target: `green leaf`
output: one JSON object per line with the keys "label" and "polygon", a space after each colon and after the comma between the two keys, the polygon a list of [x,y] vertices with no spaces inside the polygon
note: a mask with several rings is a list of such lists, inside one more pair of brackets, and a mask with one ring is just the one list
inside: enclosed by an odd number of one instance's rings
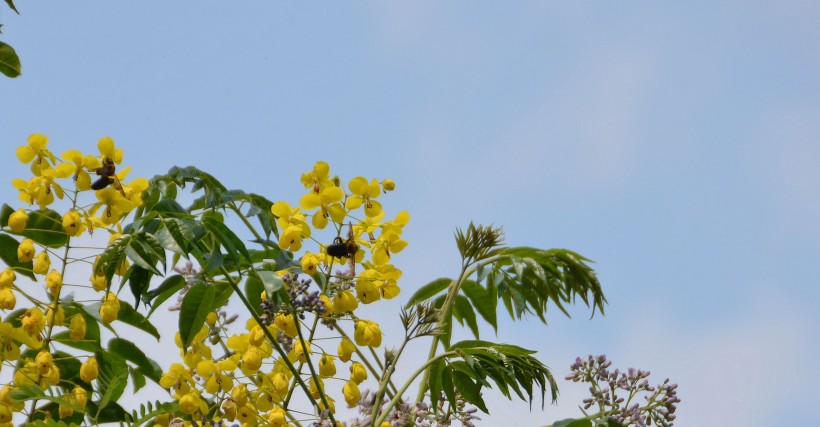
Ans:
{"label": "green leaf", "polygon": [[498,299],[495,287],[488,284],[488,290],[477,283],[469,280],[462,284],[461,289],[484,320],[488,322],[494,329],[497,333],[497,307]]}
{"label": "green leaf", "polygon": [[155,234],[156,237],[164,248],[174,253],[187,257],[189,250],[189,243],[195,240],[193,229],[193,225],[188,223],[191,220],[185,220],[177,218],[167,218],[162,221],[162,225]]}
{"label": "green leaf", "polygon": [[453,279],[447,278],[438,278],[418,289],[410,298],[408,302],[405,306],[405,308],[409,308],[414,305],[429,299],[446,289],[451,285]]}
{"label": "green leaf", "polygon": [[253,274],[255,274],[260,280],[269,299],[273,297],[276,293],[278,291],[283,288],[284,284],[282,279],[279,274],[273,271],[265,270],[253,270]]}
{"label": "green leaf", "polygon": [[248,300],[251,307],[257,314],[261,315],[262,313],[261,305],[262,301],[261,295],[263,291],[267,292],[263,284],[257,275],[249,275],[245,282],[245,295]]}
{"label": "green leaf", "polygon": [[251,258],[245,246],[239,238],[223,223],[212,217],[203,217],[202,222],[203,226],[213,235],[226,250],[229,257],[232,258],[235,264],[240,265],[239,255],[242,255],[248,262],[252,262]]}
{"label": "green leaf", "polygon": [[101,390],[102,397],[99,404],[100,407],[104,407],[110,402],[115,402],[121,397],[127,383],[128,373],[128,367],[124,360],[118,356],[111,353],[103,351],[94,353],[99,365],[99,376],[98,378]]}
{"label": "green leaf", "polygon": [[466,323],[475,337],[479,339],[479,332],[475,313],[469,300],[464,295],[457,295],[455,298],[453,308],[453,314],[460,323]]}
{"label": "green leaf", "polygon": [[[52,335],[52,340],[53,340],[67,346],[86,351],[93,352],[97,351],[101,351],[102,349],[98,342],[96,342],[89,340],[73,340],[70,336],[70,331],[64,331]],[[92,323],[96,324],[96,320]]]}
{"label": "green leaf", "polygon": [[158,260],[165,264],[165,253],[162,245],[157,238],[150,234],[143,232],[131,234],[131,238],[125,248],[125,254],[133,263],[157,275],[162,275],[155,267]]}
{"label": "green leaf", "polygon": [[10,45],[0,42],[0,73],[2,73],[8,77],[13,78],[18,77],[21,73],[21,64],[16,52]]}
{"label": "green leaf", "polygon": [[138,348],[133,342],[120,338],[112,338],[108,344],[108,350],[113,353],[135,364],[140,372],[149,378],[158,383],[162,373],[161,367],[154,361],[146,356],[143,351]]}
{"label": "green leaf", "polygon": [[160,338],[160,334],[154,325],[145,317],[128,304],[121,304],[117,319],[122,322],[144,331],[155,337],[158,341]]}
{"label": "green leaf", "polygon": [[10,8],[19,15],[19,12],[15,6],[13,2],[13,0],[5,0],[5,1]]}
{"label": "green leaf", "polygon": [[558,421],[553,423],[551,427],[592,427],[592,421],[587,418],[583,418],[579,419],[566,419]]}
{"label": "green leaf", "polygon": [[151,272],[137,265],[135,265],[130,268],[130,272],[128,275],[128,281],[129,287],[135,300],[134,307],[136,310],[143,296],[147,291],[150,285],[150,281],[153,275]]}
{"label": "green leaf", "polygon": [[432,402],[437,402],[442,391],[442,377],[445,366],[445,360],[440,359],[429,366],[429,387],[431,399]]}
{"label": "green leaf", "polygon": [[17,249],[20,243],[12,237],[6,234],[0,234],[0,259],[9,267],[13,269],[18,274],[31,278],[32,280],[36,280],[32,271],[33,265],[31,261],[23,263],[19,262],[17,255]]}
{"label": "green leaf", "polygon": [[151,308],[147,315],[148,317],[164,302],[169,298],[174,295],[185,286],[186,282],[185,278],[180,275],[174,275],[165,279],[162,284],[156,288],[147,292],[143,300],[145,303],[151,303]]}
{"label": "green leaf", "polygon": [[198,283],[190,288],[186,293],[182,302],[179,317],[179,330],[184,350],[186,350],[203,325],[206,317],[210,309],[211,302],[214,298],[215,292],[213,287],[206,285],[202,283]]}
{"label": "green leaf", "polygon": [[145,375],[138,370],[133,368],[129,366],[129,372],[131,376],[132,380],[134,394],[137,392],[146,385],[146,379]]}
{"label": "green leaf", "polygon": [[232,286],[227,283],[218,283],[213,286],[215,291],[215,296],[211,305],[211,311],[217,310],[223,306],[228,302],[234,291]]}
{"label": "green leaf", "polygon": [[451,408],[456,408],[457,404],[456,393],[456,389],[454,388],[453,377],[453,370],[450,366],[446,366],[442,371],[441,380],[441,385],[442,389],[450,404]]}

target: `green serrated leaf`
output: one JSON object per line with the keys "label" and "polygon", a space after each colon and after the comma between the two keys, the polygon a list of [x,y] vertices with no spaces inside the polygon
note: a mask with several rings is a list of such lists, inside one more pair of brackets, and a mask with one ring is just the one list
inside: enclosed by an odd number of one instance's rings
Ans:
{"label": "green serrated leaf", "polygon": [[21,64],[18,56],[15,50],[8,44],[0,42],[0,72],[8,77],[13,78],[18,77],[21,73]]}
{"label": "green serrated leaf", "polygon": [[427,300],[433,297],[449,287],[453,281],[451,278],[438,278],[418,289],[410,298],[404,308],[409,308],[414,305]]}
{"label": "green serrated leaf", "polygon": [[196,334],[200,331],[210,310],[210,303],[214,299],[215,291],[213,287],[200,283],[191,287],[186,293],[182,302],[179,317],[179,330],[184,350],[188,348]]}

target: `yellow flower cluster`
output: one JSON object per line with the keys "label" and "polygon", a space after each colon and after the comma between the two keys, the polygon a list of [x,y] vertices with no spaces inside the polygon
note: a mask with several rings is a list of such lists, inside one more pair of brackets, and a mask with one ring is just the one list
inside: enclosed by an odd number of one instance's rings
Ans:
{"label": "yellow flower cluster", "polygon": [[[58,157],[50,151],[48,137],[33,133],[25,144],[16,149],[17,159],[24,164],[29,164],[32,175],[29,179],[15,178],[11,184],[18,190],[21,201],[34,207],[16,209],[9,214],[3,231],[23,237],[16,249],[16,264],[10,265],[0,273],[0,311],[16,310],[20,298],[31,304],[29,308],[20,309],[16,319],[0,323],[0,363],[17,361],[12,381],[0,390],[0,426],[10,425],[13,414],[24,410],[24,406],[10,399],[11,392],[19,386],[29,384],[46,389],[55,386],[50,394],[59,398],[59,409],[52,416],[63,418],[71,417],[77,409],[84,409],[94,389],[90,385],[100,371],[95,357],[88,357],[79,370],[79,377],[86,385],[68,385],[55,361],[53,342],[58,333],[66,334],[71,341],[85,341],[88,329],[85,314],[74,312],[67,316],[63,289],[67,286],[79,286],[104,292],[108,287],[104,276],[96,267],[90,284],[66,283],[66,265],[82,260],[68,258],[65,254],[47,246],[42,236],[60,229],[71,238],[77,238],[96,229],[107,229],[115,238],[122,229],[120,222],[126,215],[142,204],[142,194],[149,184],[144,177],[125,183],[130,168],[116,169],[123,161],[123,153],[109,137],[100,138],[97,145],[98,154],[86,154],[74,149],[65,151]],[[117,319],[121,306],[115,293],[107,292],[101,297],[100,318],[105,325]],[[20,275],[41,279],[41,298],[30,283],[20,284]],[[71,205],[61,214],[55,211],[60,200]],[[80,201],[83,193],[94,193],[90,201]],[[21,354],[37,354],[32,357],[21,358]],[[127,266],[116,273],[123,274]]]}

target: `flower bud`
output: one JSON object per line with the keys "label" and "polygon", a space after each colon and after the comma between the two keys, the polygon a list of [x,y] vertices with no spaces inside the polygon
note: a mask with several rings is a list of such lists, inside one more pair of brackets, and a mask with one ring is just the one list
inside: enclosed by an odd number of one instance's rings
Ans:
{"label": "flower bud", "polygon": [[30,239],[25,239],[18,245],[17,253],[18,261],[22,263],[29,262],[33,260],[35,253],[34,242]]}
{"label": "flower bud", "polygon": [[84,317],[79,314],[73,315],[69,327],[70,337],[72,340],[77,341],[81,340],[85,338],[86,332],[86,321]]}
{"label": "flower bud", "polygon": [[270,411],[269,418],[269,422],[272,427],[282,427],[288,425],[285,417],[285,412],[283,408],[279,407],[275,407]]}
{"label": "flower bud", "polygon": [[294,316],[291,314],[286,315],[280,314],[274,320],[277,327],[290,338],[294,338],[298,335],[297,328],[295,322]]}
{"label": "flower bud", "polygon": [[343,387],[343,394],[348,407],[352,408],[357,405],[361,397],[361,393],[358,387],[357,383],[351,380],[352,381],[347,381]]}
{"label": "flower bud", "polygon": [[344,362],[348,362],[351,358],[352,354],[355,352],[356,348],[352,341],[348,337],[343,337],[338,347],[337,352],[339,359]]}
{"label": "flower bud", "polygon": [[81,409],[84,409],[87,403],[88,399],[88,393],[83,387],[79,386],[75,386],[72,393],[74,399],[75,405]]}
{"label": "flower bud", "polygon": [[262,362],[262,354],[258,347],[254,346],[249,346],[248,350],[243,354],[242,359],[247,369],[254,372],[260,369]]}
{"label": "flower bud", "polygon": [[56,270],[52,269],[46,277],[46,287],[49,293],[54,297],[58,295],[62,286],[62,275]]}
{"label": "flower bud", "polygon": [[2,288],[0,291],[0,309],[7,310],[13,310],[16,305],[16,297],[13,292],[11,288]]}
{"label": "flower bud", "polygon": [[368,375],[364,365],[358,362],[354,362],[350,367],[350,379],[357,384],[361,384],[365,380],[367,379]]}
{"label": "flower bud", "polygon": [[32,271],[36,274],[46,274],[50,267],[50,259],[47,251],[43,251],[37,255],[34,261]]}
{"label": "flower bud", "polygon": [[320,360],[319,365],[319,372],[322,377],[331,377],[336,374],[336,367],[333,356],[327,354],[323,354]]}
{"label": "flower bud", "polygon": [[12,231],[16,233],[20,233],[25,230],[27,223],[29,218],[25,210],[21,208],[11,214],[8,220],[8,224]]}
{"label": "flower bud", "polygon": [[387,192],[395,190],[395,182],[391,179],[386,179],[382,182],[383,189],[386,193]]}
{"label": "flower bud", "polygon": [[354,337],[357,345],[366,345],[372,347],[379,347],[382,339],[382,333],[379,327],[379,325],[371,321],[361,320],[356,322]]}
{"label": "flower bud", "polygon": [[341,313],[350,312],[356,310],[358,307],[358,302],[351,292],[346,290],[343,290],[336,294],[333,300],[333,308],[334,312]]}
{"label": "flower bud", "polygon": [[11,288],[16,280],[16,275],[14,271],[10,268],[6,268],[0,275],[0,288]]}
{"label": "flower bud", "polygon": [[98,364],[95,357],[90,357],[81,365],[80,372],[80,378],[84,381],[88,383],[96,379],[99,373],[99,369]]}

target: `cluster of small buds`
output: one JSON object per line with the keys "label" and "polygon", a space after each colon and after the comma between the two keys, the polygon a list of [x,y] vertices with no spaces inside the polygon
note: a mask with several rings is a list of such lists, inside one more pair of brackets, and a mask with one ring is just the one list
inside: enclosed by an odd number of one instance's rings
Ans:
{"label": "cluster of small buds", "polygon": [[414,415],[417,419],[417,425],[421,427],[440,427],[451,426],[454,421],[459,421],[463,427],[475,427],[473,421],[481,419],[475,415],[478,409],[472,407],[468,407],[467,402],[458,395],[456,407],[449,411],[445,411],[446,398],[442,395],[438,400],[437,408],[432,408],[425,402],[419,402],[415,404]]}
{"label": "cluster of small buds", "polygon": [[297,274],[286,273],[283,278],[290,297],[290,302],[294,313],[298,315],[300,319],[305,320],[305,312],[312,312],[319,316],[323,315],[327,310],[323,302],[320,298],[320,291],[314,291],[308,292],[311,283],[310,279],[299,280]]}
{"label": "cluster of small buds", "polygon": [[189,280],[197,277],[202,272],[195,268],[191,262],[186,262],[185,267],[175,266],[173,270],[186,279],[186,285],[178,292],[175,304],[167,309],[170,311],[179,311],[182,305],[182,301],[187,292],[194,284]]}
{"label": "cluster of small buds", "polygon": [[[613,364],[605,355],[594,356],[590,355],[586,359],[578,358],[570,367],[571,373],[565,377],[569,381],[590,383],[590,397],[583,400],[585,410],[597,404],[600,415],[617,421],[627,426],[645,427],[654,425],[662,427],[671,427],[675,419],[676,403],[681,402],[677,395],[677,384],[670,383],[668,377],[660,386],[651,386],[647,379],[651,372],[633,368],[622,373],[618,368],[611,372],[608,368]],[[639,394],[643,394],[645,406],[633,401]],[[618,389],[627,392],[627,397],[617,395]]]}

